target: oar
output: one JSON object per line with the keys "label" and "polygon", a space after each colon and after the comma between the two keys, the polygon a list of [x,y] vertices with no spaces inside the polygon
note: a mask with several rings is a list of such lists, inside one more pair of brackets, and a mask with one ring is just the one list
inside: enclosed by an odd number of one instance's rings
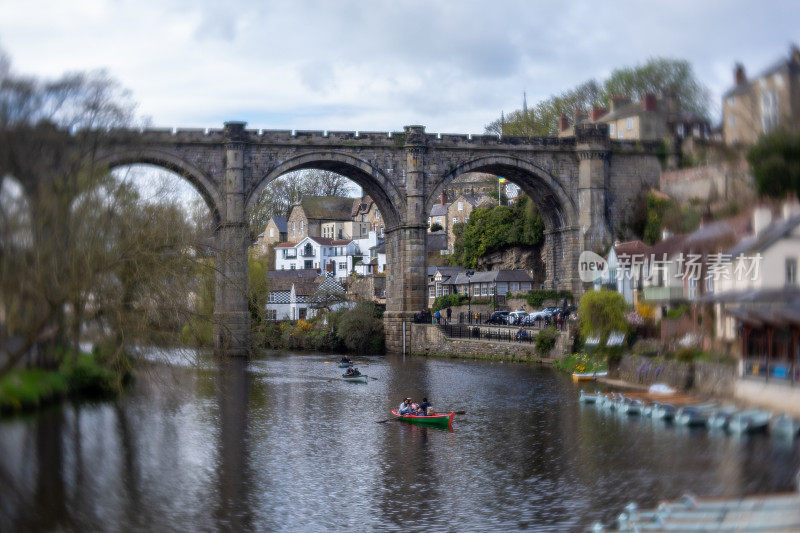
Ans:
{"label": "oar", "polygon": [[336,377],[334,378],[328,379],[327,382],[330,382],[334,380],[341,379],[341,377]]}
{"label": "oar", "polygon": [[378,380],[378,378],[370,376],[367,376],[369,379]]}

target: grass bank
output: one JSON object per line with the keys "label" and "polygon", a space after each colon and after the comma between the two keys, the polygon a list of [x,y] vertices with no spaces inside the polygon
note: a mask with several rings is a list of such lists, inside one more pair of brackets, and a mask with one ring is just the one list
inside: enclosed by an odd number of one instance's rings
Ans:
{"label": "grass bank", "polygon": [[607,371],[607,365],[605,357],[583,353],[575,353],[554,360],[552,364],[554,368],[569,374],[578,373],[586,373]]}
{"label": "grass bank", "polygon": [[128,357],[123,353],[104,353],[100,348],[90,353],[81,352],[76,356],[70,351],[61,351],[58,355],[59,365],[57,369],[15,369],[0,378],[0,413],[4,414],[15,413],[32,410],[67,397],[114,397],[131,378],[131,367]]}

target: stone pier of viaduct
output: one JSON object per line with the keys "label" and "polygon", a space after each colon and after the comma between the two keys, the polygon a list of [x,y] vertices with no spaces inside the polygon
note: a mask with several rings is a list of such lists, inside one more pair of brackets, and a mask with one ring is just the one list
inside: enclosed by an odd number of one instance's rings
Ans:
{"label": "stone pier of viaduct", "polygon": [[660,169],[656,145],[610,140],[605,125],[578,125],[574,137],[530,139],[489,135],[427,134],[423,126],[406,126],[402,132],[365,132],[246,130],[243,122],[229,122],[220,130],[115,130],[100,158],[111,167],[145,163],[169,169],[192,183],[207,203],[214,219],[217,269],[214,327],[215,349],[231,355],[246,355],[250,349],[247,297],[247,250],[251,240],[248,217],[268,183],[285,174],[302,169],[321,169],[336,172],[359,184],[377,203],[385,220],[388,275],[385,321],[388,351],[401,351],[403,322],[409,322],[412,314],[427,306],[427,290],[425,236],[428,214],[444,187],[466,172],[487,172],[509,179],[533,199],[546,222],[543,255],[548,287],[568,289],[581,295],[583,288],[578,276],[578,256],[582,250],[603,251],[619,231],[642,191],[657,185]]}

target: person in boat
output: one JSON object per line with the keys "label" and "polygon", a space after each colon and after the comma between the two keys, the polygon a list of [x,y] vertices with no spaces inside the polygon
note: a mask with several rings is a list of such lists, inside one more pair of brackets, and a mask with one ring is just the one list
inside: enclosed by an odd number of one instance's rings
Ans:
{"label": "person in boat", "polygon": [[341,360],[339,361],[342,363],[349,363],[353,362],[351,360],[348,356],[342,356]]}
{"label": "person in boat", "polygon": [[430,408],[430,404],[427,399],[428,398],[424,397],[419,405],[419,410],[418,408],[419,414],[418,412],[419,416],[427,416]]}
{"label": "person in boat", "polygon": [[412,413],[411,404],[411,399],[409,398],[405,398],[403,402],[400,405],[398,409],[398,413],[401,415],[405,415],[410,414]]}

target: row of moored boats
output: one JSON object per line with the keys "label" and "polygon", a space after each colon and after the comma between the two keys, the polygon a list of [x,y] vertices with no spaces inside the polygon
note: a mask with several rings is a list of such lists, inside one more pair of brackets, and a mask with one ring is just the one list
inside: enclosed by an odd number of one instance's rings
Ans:
{"label": "row of moored boats", "polygon": [[768,431],[775,434],[794,437],[800,434],[800,422],[786,414],[774,416],[772,412],[762,409],[742,409],[732,405],[724,405],[713,402],[696,403],[685,397],[628,394],[616,393],[591,393],[580,390],[580,402],[588,404],[594,404],[601,408],[631,415],[643,416],[673,422],[679,425],[723,429],[733,433],[742,434]]}

